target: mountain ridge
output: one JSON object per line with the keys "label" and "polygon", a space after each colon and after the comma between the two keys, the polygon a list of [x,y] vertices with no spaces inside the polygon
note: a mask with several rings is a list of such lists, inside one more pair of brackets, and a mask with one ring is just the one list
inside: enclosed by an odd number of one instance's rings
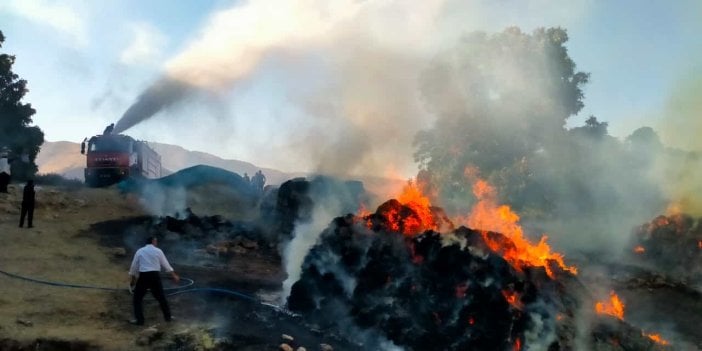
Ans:
{"label": "mountain ridge", "polygon": [[[147,143],[162,157],[162,166],[166,174],[197,165],[207,165],[224,169],[242,175],[247,174],[251,176],[260,169],[267,178],[267,184],[279,184],[288,179],[307,175],[301,172],[289,173],[271,168],[257,166],[249,162],[233,159],[225,159],[215,155],[200,151],[188,150],[178,145],[151,142]],[[80,154],[80,144],[68,141],[45,141],[37,157],[36,162],[39,169],[38,173],[42,174],[55,173],[70,179],[84,180],[85,155]]]}

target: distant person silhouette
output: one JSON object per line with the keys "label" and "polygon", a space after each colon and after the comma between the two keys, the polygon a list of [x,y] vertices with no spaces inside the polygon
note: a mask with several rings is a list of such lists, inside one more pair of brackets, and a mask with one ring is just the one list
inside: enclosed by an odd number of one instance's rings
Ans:
{"label": "distant person silhouette", "polygon": [[23,227],[25,218],[25,215],[27,218],[28,229],[33,227],[33,215],[35,203],[35,195],[34,184],[33,180],[28,180],[26,185],[24,186],[23,195],[23,200],[21,206],[21,213],[19,227]]}
{"label": "distant person silhouette", "polygon": [[8,185],[10,180],[10,176],[8,173],[0,171],[0,193],[8,193]]}
{"label": "distant person silhouette", "polygon": [[265,176],[262,172],[261,170],[258,170],[251,180],[252,184],[257,191],[262,192],[266,181],[266,177]]}
{"label": "distant person silhouette", "polygon": [[103,132],[103,135],[108,135],[112,133],[114,129],[114,123],[113,123],[108,126],[107,126]]}
{"label": "distant person silhouette", "polygon": [[10,162],[8,156],[8,152],[6,148],[3,148],[0,152],[0,192],[4,193],[8,193],[8,185],[10,181]]}
{"label": "distant person silhouette", "polygon": [[251,185],[251,180],[247,173],[245,171],[243,178],[244,181],[247,185]]}

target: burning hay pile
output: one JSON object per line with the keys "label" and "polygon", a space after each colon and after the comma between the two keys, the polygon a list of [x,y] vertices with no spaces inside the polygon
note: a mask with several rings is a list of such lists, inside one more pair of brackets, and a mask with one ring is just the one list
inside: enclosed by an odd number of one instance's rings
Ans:
{"label": "burning hay pile", "polygon": [[[479,201],[467,222],[488,221],[487,211],[493,211],[502,223],[482,222],[490,228],[498,227],[507,230],[504,234],[454,225],[439,208],[433,207],[422,197],[407,197],[409,187],[400,199],[387,201],[374,213],[339,217],[325,230],[305,259],[300,278],[293,284],[287,303],[289,308],[306,316],[307,320],[323,330],[338,330],[365,348],[386,348],[391,345],[410,350],[440,349],[445,350],[475,349],[480,350],[564,350],[582,346],[597,350],[653,350],[662,347],[637,329],[618,319],[594,314],[594,302],[575,277],[576,269],[566,265],[559,254],[551,252],[544,238],[536,244],[530,244],[516,223],[517,217],[507,207],[495,205],[488,183],[478,182],[474,188]],[[583,323],[583,314],[590,318],[588,333],[581,333],[576,325]]]}
{"label": "burning hay pile", "polygon": [[[520,272],[512,267],[501,256],[492,253],[480,232],[461,227],[446,236],[431,230],[411,237],[388,229],[390,225],[380,213],[362,219],[374,222],[371,230],[357,217],[336,218],[333,226],[323,233],[321,242],[307,257],[302,278],[292,288],[288,303],[290,309],[310,315],[322,328],[337,323],[341,327],[371,330],[369,337],[381,338],[376,333],[398,345],[412,349],[506,349],[512,346],[517,349],[528,339],[558,345],[556,339],[556,325],[547,321],[555,321],[557,313],[568,310],[557,292],[561,285],[550,279],[543,268],[530,268]],[[403,219],[412,218],[412,210],[402,205]],[[507,240],[502,234],[488,233],[495,240]]]}
{"label": "burning hay pile", "polygon": [[642,225],[634,230],[632,255],[638,261],[651,266],[678,280],[687,281],[687,280],[702,281],[702,227],[700,219],[696,219],[689,215],[683,214],[675,214],[668,216],[659,216],[650,222]]}

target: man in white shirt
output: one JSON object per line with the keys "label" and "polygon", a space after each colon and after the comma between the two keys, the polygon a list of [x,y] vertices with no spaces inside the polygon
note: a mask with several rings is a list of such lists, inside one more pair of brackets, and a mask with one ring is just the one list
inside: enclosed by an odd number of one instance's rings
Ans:
{"label": "man in white shirt", "polygon": [[0,151],[0,192],[7,193],[7,190],[10,179],[11,172],[10,163],[8,156],[9,152],[7,148],[3,147]]}
{"label": "man in white shirt", "polygon": [[134,316],[135,320],[130,321],[131,324],[140,325],[144,325],[144,320],[142,302],[144,296],[147,290],[151,290],[152,294],[159,303],[165,319],[167,322],[171,322],[171,313],[163,289],[160,277],[160,272],[162,268],[169,272],[174,282],[178,283],[179,277],[169,263],[162,250],[156,247],[158,240],[154,237],[149,237],[146,241],[146,245],[136,251],[129,272],[131,279],[130,285],[134,286],[133,297]]}

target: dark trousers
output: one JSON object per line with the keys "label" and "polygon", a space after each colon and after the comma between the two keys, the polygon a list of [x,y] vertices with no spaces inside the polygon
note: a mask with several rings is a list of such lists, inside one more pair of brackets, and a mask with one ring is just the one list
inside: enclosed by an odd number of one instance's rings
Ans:
{"label": "dark trousers", "polygon": [[6,173],[4,172],[0,172],[0,192],[7,193],[8,191],[8,185],[10,180],[10,176]]}
{"label": "dark trousers", "polygon": [[21,207],[21,213],[19,226],[21,227],[24,225],[25,217],[26,215],[27,219],[28,227],[32,227],[33,225],[33,220],[34,204],[33,202],[29,203],[23,201]]}
{"label": "dark trousers", "polygon": [[144,323],[143,307],[142,302],[147,290],[150,290],[155,299],[159,302],[165,321],[171,321],[171,312],[165,296],[160,276],[160,272],[156,271],[151,271],[149,272],[140,272],[136,284],[133,294],[133,299],[134,315],[137,323],[142,324]]}

